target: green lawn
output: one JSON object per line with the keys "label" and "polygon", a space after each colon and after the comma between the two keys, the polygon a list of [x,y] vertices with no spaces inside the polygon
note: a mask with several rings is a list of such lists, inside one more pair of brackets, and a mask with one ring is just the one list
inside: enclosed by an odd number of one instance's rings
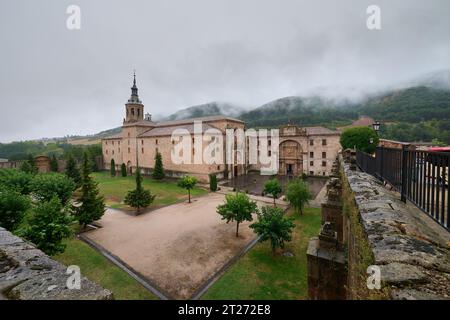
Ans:
{"label": "green lawn", "polygon": [[[307,271],[306,252],[309,239],[319,233],[321,219],[319,208],[307,208],[303,216],[295,215],[295,227],[292,241],[286,245],[285,250],[294,253],[294,257],[285,257],[279,254],[275,256],[272,255],[269,242],[259,243],[253,248],[225,273],[205,294],[202,298],[206,300],[225,299],[269,299],[282,300],[307,298]],[[287,215],[293,215],[292,210]]]}
{"label": "green lawn", "polygon": [[[95,179],[99,184],[100,193],[105,197],[106,204],[114,208],[123,209],[130,208],[122,203],[122,202],[128,191],[135,189],[135,180],[134,176],[124,177],[111,177],[109,172],[97,172],[92,174]],[[177,186],[176,182],[172,180],[168,181],[158,181],[148,177],[144,177],[143,184],[144,188],[149,189],[153,194],[157,194],[155,200],[151,206],[161,206],[173,204],[187,199],[187,191]],[[191,191],[192,196],[196,196],[203,195],[207,193],[206,189],[196,188]]]}
{"label": "green lawn", "polygon": [[140,300],[159,299],[148,291],[134,279],[122,270],[113,264],[102,255],[88,245],[75,237],[66,240],[67,247],[64,253],[52,257],[67,266],[72,265],[79,265],[81,274],[104,288],[113,292],[115,299],[120,300]]}

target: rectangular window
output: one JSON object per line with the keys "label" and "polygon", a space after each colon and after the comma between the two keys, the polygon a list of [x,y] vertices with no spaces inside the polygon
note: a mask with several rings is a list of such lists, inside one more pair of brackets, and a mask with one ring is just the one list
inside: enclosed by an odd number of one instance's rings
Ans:
{"label": "rectangular window", "polygon": [[309,171],[309,173],[311,176],[315,174],[314,173],[313,171]]}
{"label": "rectangular window", "polygon": [[114,155],[114,150],[112,150],[112,155]]}
{"label": "rectangular window", "polygon": [[105,145],[108,145],[108,141],[105,141]]}
{"label": "rectangular window", "polygon": [[108,154],[108,150],[106,150],[106,154]]}
{"label": "rectangular window", "polygon": [[112,145],[114,145],[114,141],[112,141]]}
{"label": "rectangular window", "polygon": [[314,152],[310,152],[310,158],[314,158]]}
{"label": "rectangular window", "polygon": [[310,166],[314,166],[314,161],[310,161]]}
{"label": "rectangular window", "polygon": [[322,139],[322,145],[325,146],[327,145],[327,140],[326,139]]}
{"label": "rectangular window", "polygon": [[323,172],[323,176],[327,175],[326,174],[326,172]]}
{"label": "rectangular window", "polygon": [[314,144],[314,140],[310,140],[309,143],[310,146],[313,146]]}
{"label": "rectangular window", "polygon": [[268,154],[269,158],[271,155],[271,151],[269,149]]}
{"label": "rectangular window", "polygon": [[271,146],[271,140],[268,140],[268,146]]}
{"label": "rectangular window", "polygon": [[118,141],[118,145],[120,145],[120,141]]}
{"label": "rectangular window", "polygon": [[322,152],[322,158],[325,159],[326,159],[326,152]]}
{"label": "rectangular window", "polygon": [[130,153],[130,148],[128,148],[128,153]]}
{"label": "rectangular window", "polygon": [[322,161],[322,166],[325,167],[326,167],[327,164],[326,161]]}
{"label": "rectangular window", "polygon": [[143,145],[144,144],[144,140],[141,140],[141,144]]}
{"label": "rectangular window", "polygon": [[156,146],[158,143],[158,139],[156,139],[155,142]]}
{"label": "rectangular window", "polygon": [[141,148],[142,155],[144,152],[144,148]]}
{"label": "rectangular window", "polygon": [[118,152],[120,153],[120,148],[118,148]]}

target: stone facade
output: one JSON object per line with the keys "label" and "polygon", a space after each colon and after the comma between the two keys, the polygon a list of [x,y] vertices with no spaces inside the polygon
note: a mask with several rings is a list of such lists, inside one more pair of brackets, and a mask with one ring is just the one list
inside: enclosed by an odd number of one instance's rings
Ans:
{"label": "stone facade", "polygon": [[[228,178],[245,174],[250,170],[262,170],[261,165],[249,165],[248,156],[248,148],[243,157],[244,161],[240,164],[211,164],[199,163],[193,160],[199,155],[195,155],[194,144],[200,144],[205,149],[210,143],[199,137],[194,136],[194,127],[197,122],[202,122],[201,131],[210,130],[218,130],[221,137],[225,143],[227,129],[245,129],[245,123],[240,120],[222,116],[215,116],[175,121],[157,122],[152,121],[149,114],[144,115],[144,106],[138,97],[136,84],[134,79],[131,97],[125,105],[126,115],[124,119],[121,133],[102,140],[104,169],[110,169],[111,159],[114,159],[118,171],[124,162],[129,173],[133,173],[138,163],[144,174],[150,174],[154,166],[154,159],[157,152],[161,153],[164,167],[168,176],[181,176],[185,174],[193,175],[203,181],[208,181],[209,174],[216,174],[219,178]],[[279,166],[278,174],[298,176],[304,174],[326,176],[330,174],[333,161],[340,149],[339,132],[330,130],[323,127],[307,127],[303,128],[293,125],[287,125],[280,128],[279,147]],[[191,134],[192,140],[192,147],[191,164],[176,164],[171,161],[171,153],[176,142],[172,140],[172,133],[178,129],[184,130]],[[270,158],[272,149],[269,137],[268,155]],[[225,161],[225,145],[222,156]]]}

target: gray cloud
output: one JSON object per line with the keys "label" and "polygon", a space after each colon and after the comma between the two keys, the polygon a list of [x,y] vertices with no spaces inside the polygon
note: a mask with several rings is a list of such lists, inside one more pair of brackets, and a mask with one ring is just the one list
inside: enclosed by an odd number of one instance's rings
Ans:
{"label": "gray cloud", "polygon": [[[392,86],[432,70],[450,69],[450,5],[448,1],[393,0],[387,1],[346,0],[340,1],[263,0],[115,1],[108,0],[82,1],[21,0],[0,2],[0,142],[72,134],[89,134],[120,125],[123,114],[123,104],[129,96],[132,70],[137,69],[140,95],[148,112],[161,115],[170,113],[189,106],[214,101],[226,101],[250,108],[280,97],[325,92],[335,95],[357,96],[364,92]],[[382,11],[382,31],[369,31],[366,27],[366,9],[369,4],[378,4]],[[82,23],[80,32],[66,29],[66,7],[74,3],[81,7]]]}

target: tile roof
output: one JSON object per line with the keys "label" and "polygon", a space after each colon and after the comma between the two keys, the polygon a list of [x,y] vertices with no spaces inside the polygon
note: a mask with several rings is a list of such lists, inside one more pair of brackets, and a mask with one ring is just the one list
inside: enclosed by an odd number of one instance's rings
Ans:
{"label": "tile roof", "polygon": [[[177,129],[183,129],[187,130],[190,134],[194,134],[194,124],[192,123],[190,124],[173,126],[156,127],[145,132],[139,135],[139,137],[149,137],[164,136],[168,136],[172,135],[173,131]],[[202,123],[202,132],[203,132],[209,129],[214,129],[218,130],[218,129],[206,123]]]}
{"label": "tile roof", "polygon": [[319,126],[315,127],[304,127],[308,135],[326,135],[335,134],[339,134],[339,132],[331,130],[327,128]]}

